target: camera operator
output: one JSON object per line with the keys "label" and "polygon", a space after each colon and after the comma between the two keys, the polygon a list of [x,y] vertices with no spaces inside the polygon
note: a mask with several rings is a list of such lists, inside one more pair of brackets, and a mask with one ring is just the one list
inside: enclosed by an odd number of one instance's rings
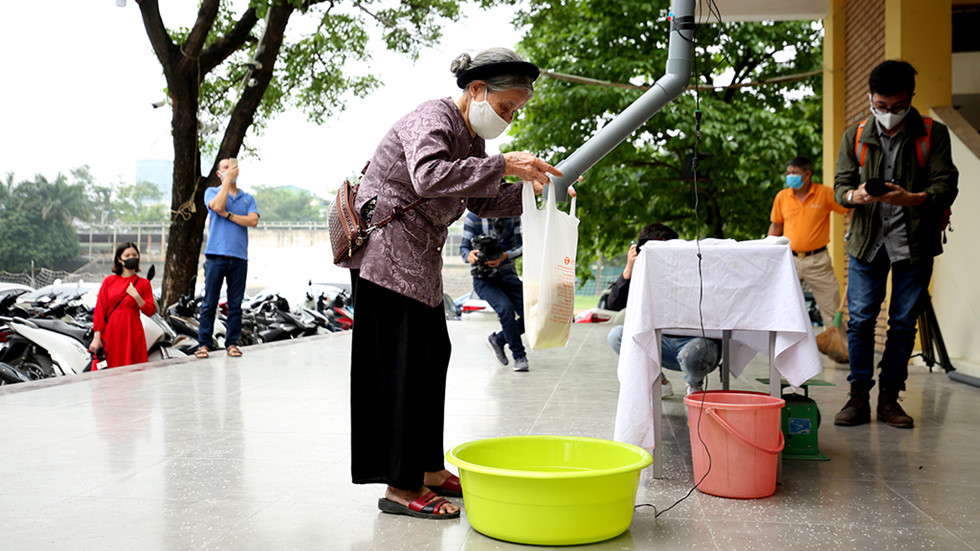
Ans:
{"label": "camera operator", "polygon": [[509,346],[514,359],[514,371],[526,372],[529,368],[525,350],[521,338],[525,330],[523,312],[523,285],[516,272],[515,259],[522,255],[521,217],[482,219],[469,211],[464,221],[464,228],[460,251],[462,258],[472,266],[473,286],[478,296],[488,302],[497,314],[502,330],[491,334],[486,341],[498,361],[505,366],[509,362],[504,350],[504,343]]}

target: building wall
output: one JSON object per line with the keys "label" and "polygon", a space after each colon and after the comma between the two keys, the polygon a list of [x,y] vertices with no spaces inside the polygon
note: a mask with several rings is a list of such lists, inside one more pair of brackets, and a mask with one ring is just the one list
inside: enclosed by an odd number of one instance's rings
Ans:
{"label": "building wall", "polygon": [[849,126],[862,120],[869,115],[869,102],[867,98],[867,82],[870,71],[885,59],[885,0],[851,0],[844,3],[844,64],[844,104],[845,126]]}
{"label": "building wall", "polygon": [[[825,109],[843,112],[843,120],[825,113],[825,159],[835,158],[844,129],[868,117],[867,79],[871,69],[885,59],[900,59],[911,62],[918,70],[916,95],[912,104],[923,114],[942,114],[961,123],[963,139],[954,138],[954,161],[960,170],[960,195],[953,207],[953,212],[969,212],[980,206],[980,197],[972,191],[977,188],[979,147],[963,143],[976,141],[976,130],[950,108],[955,77],[952,67],[952,0],[832,0],[826,26],[828,30],[825,57],[826,80],[825,87]],[[945,254],[937,259],[932,292],[934,305],[946,342],[947,352],[956,360],[980,366],[980,342],[973,337],[980,322],[980,292],[973,291],[968,276],[978,271],[976,255],[966,251],[972,245],[962,234],[973,234],[973,219],[962,223],[966,231],[951,233]],[[879,320],[877,339],[880,352],[886,326],[887,301]],[[846,255],[834,250],[835,263],[846,280]],[[847,222],[840,220],[831,226],[836,240],[843,234]],[[824,178],[832,182],[831,173]]]}
{"label": "building wall", "polygon": [[953,231],[947,233],[948,240],[944,247],[944,253],[936,259],[933,282],[933,304],[947,351],[958,369],[980,378],[980,340],[977,336],[980,325],[980,287],[977,283],[977,275],[980,271],[980,258],[977,254],[976,236],[980,234],[980,218],[972,214],[980,205],[980,134],[959,112],[948,107],[933,109],[932,116],[950,127],[952,156],[959,171],[959,194],[952,207],[951,223]]}

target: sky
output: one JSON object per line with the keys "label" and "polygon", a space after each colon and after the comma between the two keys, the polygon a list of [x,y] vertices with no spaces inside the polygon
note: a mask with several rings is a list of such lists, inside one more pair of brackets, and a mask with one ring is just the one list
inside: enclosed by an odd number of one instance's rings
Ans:
{"label": "sky", "polygon": [[[18,182],[39,173],[50,179],[86,164],[98,183],[134,183],[137,160],[173,159],[169,107],[154,109],[151,104],[164,99],[165,79],[145,33],[138,5],[132,0],[120,9],[114,0],[46,0],[7,2],[0,17],[0,58],[5,75],[0,83],[0,177],[12,172]],[[239,185],[247,191],[256,186],[295,185],[325,197],[335,191],[345,176],[359,171],[391,124],[424,100],[460,94],[448,67],[453,58],[465,51],[472,55],[490,46],[514,47],[521,37],[511,24],[513,8],[498,8],[488,13],[467,7],[468,18],[444,29],[444,37],[437,46],[424,50],[415,63],[408,56],[386,52],[380,44],[373,45],[372,71],[386,84],[364,99],[350,98],[344,112],[316,127],[300,111],[284,113],[269,123],[263,137],[249,137],[260,158],[241,156]],[[167,27],[190,26],[196,16],[198,0],[161,0],[161,13]],[[489,142],[487,150],[494,153],[505,138]]]}

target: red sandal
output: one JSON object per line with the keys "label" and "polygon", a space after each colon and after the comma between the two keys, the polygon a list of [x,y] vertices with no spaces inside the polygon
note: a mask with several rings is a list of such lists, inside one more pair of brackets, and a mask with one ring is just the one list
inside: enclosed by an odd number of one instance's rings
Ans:
{"label": "red sandal", "polygon": [[439,486],[429,485],[426,487],[437,495],[447,497],[463,497],[460,480],[456,475],[451,475]]}
{"label": "red sandal", "polygon": [[385,498],[380,498],[378,502],[378,506],[381,511],[386,513],[393,514],[407,515],[412,517],[419,518],[440,520],[445,519],[454,519],[460,517],[460,511],[449,513],[443,513],[439,512],[440,508],[445,504],[450,503],[445,499],[438,497],[434,492],[427,492],[427,493],[411,502],[406,506]]}

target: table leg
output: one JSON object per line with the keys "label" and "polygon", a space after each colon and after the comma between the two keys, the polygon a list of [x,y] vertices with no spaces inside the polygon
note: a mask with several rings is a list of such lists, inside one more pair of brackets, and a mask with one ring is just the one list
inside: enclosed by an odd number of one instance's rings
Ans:
{"label": "table leg", "polygon": [[[652,386],[652,408],[653,416],[654,448],[653,453],[654,459],[652,467],[653,469],[653,477],[656,479],[662,479],[663,475],[662,416],[662,386],[659,381],[662,368],[655,375]],[[662,363],[662,331],[658,328],[655,332],[655,336],[658,353]]]}
{"label": "table leg", "polygon": [[722,335],[722,366],[721,364],[722,389],[726,391],[730,389],[730,346],[731,330],[723,330]]}
{"label": "table leg", "polygon": [[[769,395],[775,397],[781,397],[782,390],[780,373],[775,369],[775,355],[776,331],[769,331]],[[780,453],[777,458],[777,483],[781,483],[782,479],[782,454]]]}

